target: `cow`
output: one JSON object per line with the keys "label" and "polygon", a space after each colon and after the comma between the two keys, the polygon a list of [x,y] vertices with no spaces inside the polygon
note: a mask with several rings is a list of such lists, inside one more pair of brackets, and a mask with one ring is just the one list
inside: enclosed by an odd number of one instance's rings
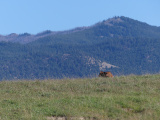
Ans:
{"label": "cow", "polygon": [[114,77],[111,72],[106,72],[100,71],[99,76],[100,77]]}

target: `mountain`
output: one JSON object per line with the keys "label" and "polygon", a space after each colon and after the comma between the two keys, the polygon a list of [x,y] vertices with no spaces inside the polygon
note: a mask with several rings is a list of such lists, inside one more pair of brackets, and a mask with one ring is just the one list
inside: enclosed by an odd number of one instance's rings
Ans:
{"label": "mountain", "polygon": [[100,70],[107,71],[111,71],[114,75],[143,74],[154,74],[160,72],[160,65],[159,61],[160,57],[160,27],[152,26],[146,23],[122,16],[123,17],[116,17],[106,20],[97,23],[91,26],[85,27],[81,27],[70,30],[54,32],[49,30],[33,35],[26,33],[18,35],[14,33],[6,36],[0,36],[0,68],[0,79],[3,80],[10,79],[8,80],[17,79],[44,79],[49,78],[80,77],[97,77]]}

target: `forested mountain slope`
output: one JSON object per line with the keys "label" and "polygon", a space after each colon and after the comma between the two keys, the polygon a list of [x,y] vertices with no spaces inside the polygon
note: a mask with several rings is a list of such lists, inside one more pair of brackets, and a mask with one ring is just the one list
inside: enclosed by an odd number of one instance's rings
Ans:
{"label": "forested mountain slope", "polygon": [[[113,72],[114,75],[141,74],[154,73],[159,73],[160,69],[160,27],[152,26],[142,22],[125,17],[113,17],[115,18],[108,19],[91,26],[72,29],[72,30],[56,32],[48,31],[34,35],[27,34],[21,35],[21,39],[11,40],[7,40],[7,36],[1,36],[0,39],[2,42],[0,42],[0,67],[1,65],[0,74],[0,79],[37,79],[52,78],[75,77],[96,77],[100,70],[109,71]],[[26,36],[30,36],[30,40],[29,38],[26,39]],[[1,37],[6,38],[2,40]],[[20,35],[15,35],[18,37]],[[25,39],[27,42],[24,42]]]}

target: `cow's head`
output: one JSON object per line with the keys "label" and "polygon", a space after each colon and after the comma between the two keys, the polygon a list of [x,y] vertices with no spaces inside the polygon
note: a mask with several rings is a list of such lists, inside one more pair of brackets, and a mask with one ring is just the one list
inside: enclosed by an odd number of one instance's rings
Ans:
{"label": "cow's head", "polygon": [[105,77],[105,72],[101,71],[100,70],[99,77]]}

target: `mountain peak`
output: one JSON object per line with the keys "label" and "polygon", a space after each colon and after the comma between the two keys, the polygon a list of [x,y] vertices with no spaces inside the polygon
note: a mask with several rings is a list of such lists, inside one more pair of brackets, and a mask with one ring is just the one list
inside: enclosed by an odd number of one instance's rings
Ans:
{"label": "mountain peak", "polygon": [[122,18],[120,17],[112,17],[114,18],[110,18],[107,20],[102,21],[102,24],[109,25],[109,26],[113,26],[114,24],[124,22]]}

